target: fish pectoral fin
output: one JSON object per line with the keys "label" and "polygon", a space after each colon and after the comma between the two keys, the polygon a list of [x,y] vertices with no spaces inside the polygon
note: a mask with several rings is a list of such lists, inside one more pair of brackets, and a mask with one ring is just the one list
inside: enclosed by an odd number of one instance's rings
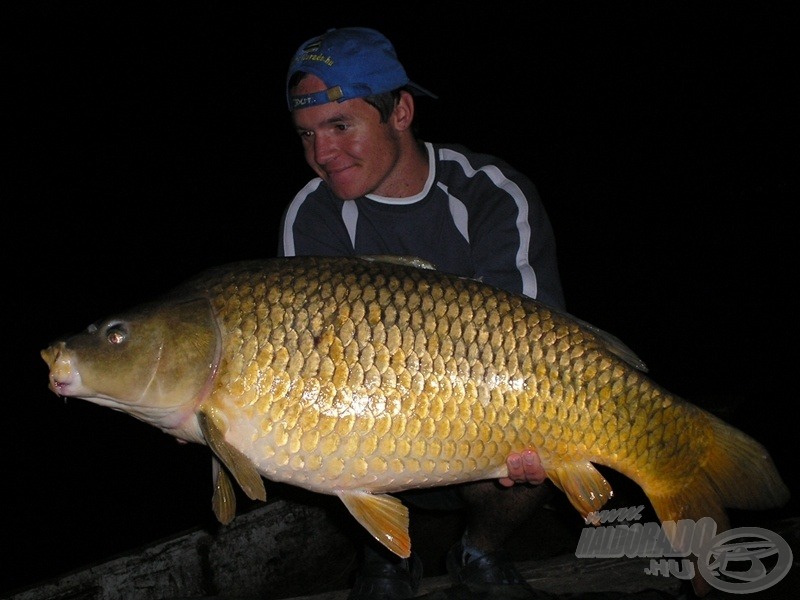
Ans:
{"label": "fish pectoral fin", "polygon": [[613,491],[610,485],[603,475],[599,472],[590,461],[577,461],[570,463],[564,463],[557,467],[546,470],[548,476],[566,495],[573,507],[585,518],[592,512],[600,510],[613,495]]}
{"label": "fish pectoral fin", "polygon": [[230,444],[224,438],[224,434],[218,421],[210,410],[201,408],[197,415],[199,424],[207,443],[216,456],[227,469],[250,499],[266,501],[266,492],[263,481],[253,462],[240,451]]}
{"label": "fish pectoral fin", "polygon": [[403,558],[409,557],[411,545],[409,533],[409,515],[407,507],[398,499],[386,494],[374,495],[364,491],[337,491],[337,495],[357,521],[374,537],[393,553]]}
{"label": "fish pectoral fin", "polygon": [[232,521],[236,513],[236,498],[232,483],[226,471],[217,458],[213,456],[212,461],[212,473],[214,485],[214,492],[212,498],[212,509],[219,522],[226,525]]}

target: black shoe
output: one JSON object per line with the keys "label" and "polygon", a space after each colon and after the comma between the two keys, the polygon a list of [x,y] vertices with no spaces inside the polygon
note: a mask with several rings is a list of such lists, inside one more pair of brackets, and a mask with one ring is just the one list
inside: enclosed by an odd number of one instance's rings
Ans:
{"label": "black shoe", "polygon": [[500,551],[484,553],[466,553],[460,541],[452,547],[447,554],[446,563],[447,570],[451,578],[456,585],[468,589],[474,597],[486,598],[521,599],[536,599],[549,598],[548,594],[535,591],[528,583],[505,552]]}
{"label": "black shoe", "polygon": [[402,600],[413,598],[418,590],[422,575],[422,563],[418,556],[413,553],[409,559],[395,560],[387,560],[380,556],[369,552],[360,568],[353,587],[348,596],[347,600]]}

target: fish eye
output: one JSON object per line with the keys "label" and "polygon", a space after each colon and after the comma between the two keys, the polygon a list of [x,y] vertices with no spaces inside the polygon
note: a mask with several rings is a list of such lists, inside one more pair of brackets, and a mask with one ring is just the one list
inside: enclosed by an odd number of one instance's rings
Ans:
{"label": "fish eye", "polygon": [[109,343],[116,345],[123,343],[126,339],[128,333],[124,326],[120,323],[116,323],[114,324],[110,324],[106,332],[106,337]]}

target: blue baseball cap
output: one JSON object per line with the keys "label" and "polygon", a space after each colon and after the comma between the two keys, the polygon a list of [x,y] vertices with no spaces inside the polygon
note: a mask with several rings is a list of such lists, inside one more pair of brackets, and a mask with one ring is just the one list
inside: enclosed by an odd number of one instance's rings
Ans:
{"label": "blue baseball cap", "polygon": [[[339,102],[384,93],[406,86],[412,93],[437,98],[434,94],[410,81],[390,41],[379,32],[368,28],[351,27],[351,28],[330,29],[322,35],[312,38],[301,45],[290,62],[287,78],[287,102],[290,111],[335,101]],[[294,96],[290,95],[289,80],[299,71],[315,75],[327,85],[328,89],[316,93]]]}

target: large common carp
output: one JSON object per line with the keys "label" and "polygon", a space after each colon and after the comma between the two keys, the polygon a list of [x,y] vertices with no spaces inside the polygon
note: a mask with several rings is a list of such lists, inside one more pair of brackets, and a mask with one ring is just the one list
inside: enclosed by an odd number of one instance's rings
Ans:
{"label": "large common carp", "polygon": [[50,369],[50,389],[60,396],[77,397],[125,412],[180,439],[209,445],[214,454],[214,512],[224,524],[235,516],[235,498],[230,475],[250,498],[266,499],[262,477],[337,496],[368,531],[399,556],[409,556],[408,511],[391,492],[506,476],[506,455],[529,447],[537,449],[547,474],[583,516],[600,509],[613,492],[593,463],[613,469],[640,485],[662,522],[711,517],[723,531],[728,525],[724,508],[763,509],[783,505],[790,495],[763,446],[711,414],[671,394],[648,378],[637,358],[618,340],[579,320],[532,300],[476,281],[406,264],[400,259],[297,257],[238,263],[208,270],[159,300],[105,320],[41,352]]}

